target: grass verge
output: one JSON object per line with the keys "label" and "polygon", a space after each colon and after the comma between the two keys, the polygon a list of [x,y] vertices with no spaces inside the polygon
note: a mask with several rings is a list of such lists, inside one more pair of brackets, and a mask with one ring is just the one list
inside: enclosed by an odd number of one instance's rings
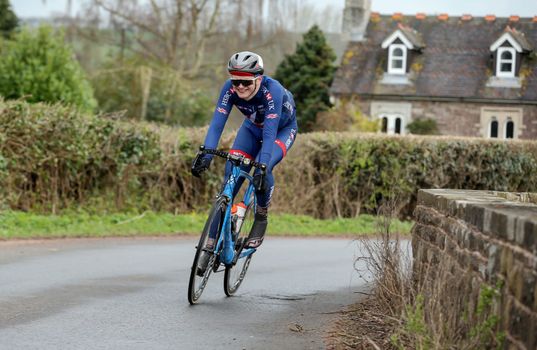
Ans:
{"label": "grass verge", "polygon": [[[69,237],[95,237],[128,236],[174,235],[181,234],[198,235],[203,228],[207,213],[198,213],[175,215],[168,213],[145,212],[141,214],[124,213],[106,214],[100,215],[80,212],[57,215],[44,215],[12,211],[0,212],[0,239],[60,238]],[[319,220],[306,216],[299,216],[286,214],[280,215],[271,215],[268,231],[268,235],[325,236],[358,236],[378,233],[375,216],[365,215],[350,219]],[[393,230],[404,234],[410,232],[411,222],[393,221]]]}

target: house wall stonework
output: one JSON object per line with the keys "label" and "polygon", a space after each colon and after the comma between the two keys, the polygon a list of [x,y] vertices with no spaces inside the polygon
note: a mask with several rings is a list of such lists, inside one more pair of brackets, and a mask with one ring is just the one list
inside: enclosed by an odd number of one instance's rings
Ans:
{"label": "house wall stonework", "polygon": [[486,125],[481,125],[481,114],[483,108],[501,108],[518,109],[522,111],[522,125],[515,125],[518,131],[516,134],[519,139],[537,139],[537,105],[511,105],[487,103],[451,102],[425,101],[392,100],[388,101],[384,101],[380,99],[361,99],[359,103],[359,107],[364,114],[377,118],[375,105],[384,103],[391,104],[411,104],[411,113],[410,120],[423,119],[431,119],[436,120],[438,128],[441,134],[451,136],[483,137],[483,130],[488,128]]}

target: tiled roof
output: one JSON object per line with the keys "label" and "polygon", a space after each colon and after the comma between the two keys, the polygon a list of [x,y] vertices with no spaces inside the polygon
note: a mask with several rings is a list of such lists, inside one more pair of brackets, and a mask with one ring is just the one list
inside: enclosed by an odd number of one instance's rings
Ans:
{"label": "tiled roof", "polygon": [[[522,88],[487,87],[487,82],[493,73],[492,58],[489,48],[506,30],[508,25],[521,45],[528,48],[537,48],[537,21],[533,18],[501,18],[493,16],[481,17],[467,16],[463,17],[433,16],[388,16],[375,14],[368,24],[365,42],[350,42],[342,57],[341,65],[337,72],[331,88],[332,93],[338,95],[358,94],[363,95],[398,95],[404,97],[417,97],[515,100],[522,101],[537,101],[537,58],[534,51],[529,55],[524,55],[520,75],[522,79]],[[381,43],[391,34],[400,27],[400,23],[418,33],[425,47],[422,52],[414,55],[412,59],[409,77],[410,85],[393,85],[380,83],[385,70],[386,52],[381,47]]]}
{"label": "tiled roof", "polygon": [[532,51],[533,47],[528,41],[524,34],[517,30],[508,26],[507,25],[506,32],[510,33],[513,37],[520,45],[524,51]]}
{"label": "tiled roof", "polygon": [[401,31],[410,41],[415,47],[420,48],[424,48],[425,44],[422,37],[420,33],[419,33],[415,30],[409,27],[402,24],[401,23],[398,27]]}

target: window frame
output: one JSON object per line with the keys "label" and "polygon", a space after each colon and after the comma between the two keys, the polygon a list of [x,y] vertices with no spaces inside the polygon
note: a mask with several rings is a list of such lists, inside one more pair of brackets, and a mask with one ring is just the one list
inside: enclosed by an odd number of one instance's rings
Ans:
{"label": "window frame", "polygon": [[[488,132],[488,138],[491,139],[499,139],[500,137],[500,124],[498,120],[499,119],[494,116],[490,119],[489,123]],[[496,136],[492,136],[493,124],[494,122],[496,125]]]}
{"label": "window frame", "polygon": [[496,120],[498,123],[498,140],[506,140],[507,132],[507,123],[512,120],[513,124],[513,139],[519,139],[525,128],[524,119],[524,113],[522,108],[521,108],[490,106],[482,106],[480,114],[480,135],[484,138],[490,139],[491,125],[492,120]]}
{"label": "window frame", "polygon": [[[383,113],[377,116],[381,121],[382,128],[380,132],[387,135],[406,135],[406,124],[408,119],[401,113]],[[383,124],[385,119],[386,123],[386,128],[384,131]],[[399,130],[397,130],[397,124],[399,121]]]}
{"label": "window frame", "polygon": [[[496,76],[503,78],[514,78],[516,71],[516,52],[515,48],[511,47],[500,47],[497,49],[496,64]],[[507,72],[506,70],[505,72],[501,70],[501,65],[504,63],[511,63],[511,71]],[[503,59],[501,57],[504,52],[509,52],[513,58],[509,60]]]}
{"label": "window frame", "polygon": [[[390,44],[388,51],[388,63],[387,70],[388,74],[401,75],[406,74],[406,69],[408,52],[408,48],[403,44]],[[402,68],[394,68],[392,64],[394,60],[402,60]],[[402,57],[398,56],[393,57],[393,52],[397,49],[402,49]]]}
{"label": "window frame", "polygon": [[[509,116],[508,116],[505,121],[504,126],[504,139],[515,139],[516,137],[516,125],[514,120]],[[508,124],[511,123],[512,123],[512,137],[508,137],[507,132],[508,134]]]}

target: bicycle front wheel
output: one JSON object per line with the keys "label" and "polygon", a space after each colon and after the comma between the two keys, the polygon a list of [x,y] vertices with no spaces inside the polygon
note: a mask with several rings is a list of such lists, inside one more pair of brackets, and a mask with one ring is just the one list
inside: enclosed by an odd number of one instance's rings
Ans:
{"label": "bicycle front wheel", "polygon": [[203,272],[199,265],[201,256],[206,253],[206,244],[211,232],[215,230],[216,237],[215,242],[217,242],[221,231],[223,220],[225,214],[226,206],[224,198],[218,198],[212,208],[198,243],[192,266],[189,280],[188,295],[188,300],[191,305],[195,304],[201,296],[217,260],[217,254],[211,252],[208,263]]}
{"label": "bicycle front wheel", "polygon": [[250,203],[246,208],[244,219],[239,231],[235,240],[235,255],[239,257],[234,265],[226,265],[224,277],[224,291],[227,296],[232,296],[238,289],[244,279],[253,254],[240,258],[240,255],[253,225],[254,217],[254,207],[255,203],[254,198],[255,195],[252,190],[251,197],[248,202]]}

